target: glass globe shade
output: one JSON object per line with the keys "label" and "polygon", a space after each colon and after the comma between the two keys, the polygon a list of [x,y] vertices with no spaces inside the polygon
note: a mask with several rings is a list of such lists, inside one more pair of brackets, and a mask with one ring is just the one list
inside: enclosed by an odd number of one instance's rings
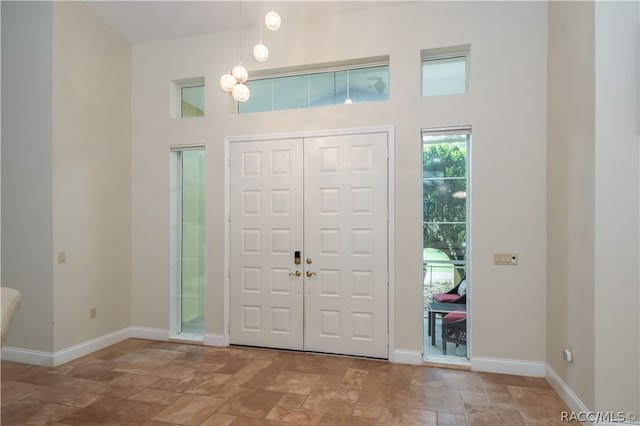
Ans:
{"label": "glass globe shade", "polygon": [[246,69],[242,65],[238,65],[233,68],[231,73],[233,77],[237,80],[238,83],[245,83],[248,78],[248,73]]}
{"label": "glass globe shade", "polygon": [[220,80],[220,84],[223,90],[229,92],[231,92],[233,88],[237,83],[237,82],[236,78],[229,73],[227,73],[222,76]]}
{"label": "glass globe shade", "polygon": [[250,96],[250,91],[248,87],[244,84],[242,83],[238,83],[240,84],[235,85],[232,90],[232,95],[235,100],[240,102],[244,102],[248,100]]}
{"label": "glass globe shade", "polygon": [[269,11],[265,16],[265,24],[267,28],[273,31],[277,30],[280,28],[281,22],[281,18],[279,14],[274,11]]}
{"label": "glass globe shade", "polygon": [[269,51],[267,47],[261,43],[259,43],[254,47],[253,52],[254,58],[259,62],[264,62],[268,59],[269,55]]}

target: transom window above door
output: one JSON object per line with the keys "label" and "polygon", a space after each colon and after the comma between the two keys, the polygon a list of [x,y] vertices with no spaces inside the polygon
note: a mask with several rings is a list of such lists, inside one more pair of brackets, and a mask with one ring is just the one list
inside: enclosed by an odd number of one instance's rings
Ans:
{"label": "transom window above door", "polygon": [[386,101],[389,97],[389,68],[388,57],[382,57],[358,61],[354,63],[321,65],[303,69],[292,69],[270,71],[244,83],[250,88],[251,96],[247,102],[238,102],[238,112],[242,114],[246,113],[293,109],[308,108],[332,105]]}

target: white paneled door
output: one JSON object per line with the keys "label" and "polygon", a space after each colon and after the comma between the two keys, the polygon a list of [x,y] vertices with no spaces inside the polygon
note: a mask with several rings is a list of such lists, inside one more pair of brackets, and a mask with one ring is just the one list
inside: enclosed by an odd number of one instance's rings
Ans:
{"label": "white paneled door", "polygon": [[230,343],[237,344],[387,358],[388,354],[388,238],[387,167],[388,149],[386,133],[230,143],[230,240]]}
{"label": "white paneled door", "polygon": [[294,264],[294,253],[303,249],[303,140],[289,140],[230,143],[230,342],[236,344],[303,350],[303,266]]}

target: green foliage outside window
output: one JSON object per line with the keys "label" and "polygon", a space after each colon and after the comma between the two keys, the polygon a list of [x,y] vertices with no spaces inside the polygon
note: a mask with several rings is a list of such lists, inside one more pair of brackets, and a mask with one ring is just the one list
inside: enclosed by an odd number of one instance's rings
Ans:
{"label": "green foliage outside window", "polygon": [[466,197],[467,193],[466,174],[467,153],[466,149],[467,135],[462,135],[428,136],[428,141],[423,146],[423,246],[426,252],[436,250],[446,255],[448,259],[457,263],[455,280],[464,275],[464,261],[466,254]]}

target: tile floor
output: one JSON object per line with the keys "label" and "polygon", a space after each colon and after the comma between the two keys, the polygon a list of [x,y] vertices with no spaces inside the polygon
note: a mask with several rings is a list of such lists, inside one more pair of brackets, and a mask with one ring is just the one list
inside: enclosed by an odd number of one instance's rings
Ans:
{"label": "tile floor", "polygon": [[544,379],[397,364],[375,360],[240,347],[217,348],[186,344],[130,339],[53,369],[1,361],[1,421],[3,426],[50,425],[60,426],[123,425],[136,426],[199,425],[203,426],[224,425],[488,425],[496,426],[560,424],[561,412],[569,410]]}

